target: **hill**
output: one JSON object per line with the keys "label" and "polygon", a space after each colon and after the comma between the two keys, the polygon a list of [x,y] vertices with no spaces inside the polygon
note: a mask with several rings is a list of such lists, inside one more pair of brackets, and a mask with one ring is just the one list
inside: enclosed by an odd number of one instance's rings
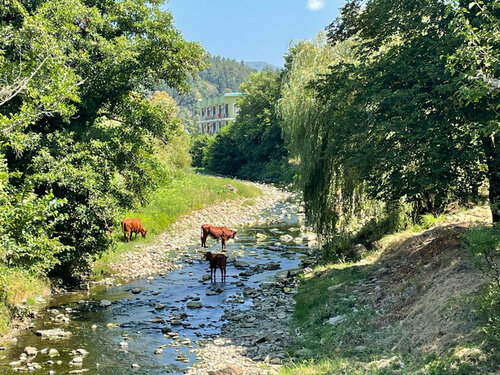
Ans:
{"label": "hill", "polygon": [[275,71],[279,69],[277,66],[270,64],[266,62],[260,61],[248,61],[244,63],[249,67],[258,71],[265,70],[263,69],[271,70]]}
{"label": "hill", "polygon": [[212,98],[226,93],[239,91],[239,85],[247,79],[250,73],[257,71],[250,67],[243,62],[238,62],[234,59],[227,58],[219,56],[208,56],[207,59],[209,66],[198,74],[198,77],[193,77],[189,78],[190,92],[181,95],[177,90],[164,86],[159,89],[166,91],[175,99],[179,107],[179,114],[183,121],[186,129],[190,132],[197,132],[198,128],[194,117],[194,113],[198,99]]}
{"label": "hill", "polygon": [[288,367],[284,374],[312,374],[335,373],[364,374],[485,374],[495,370],[498,356],[483,334],[487,319],[478,312],[477,298],[488,282],[484,274],[471,265],[467,252],[462,245],[463,234],[474,224],[491,221],[487,207],[481,207],[451,215],[432,228],[416,231],[412,230],[389,236],[378,242],[377,250],[358,262],[323,266],[306,275],[298,292],[292,330],[298,334],[291,347],[291,354],[297,358],[315,360]]}

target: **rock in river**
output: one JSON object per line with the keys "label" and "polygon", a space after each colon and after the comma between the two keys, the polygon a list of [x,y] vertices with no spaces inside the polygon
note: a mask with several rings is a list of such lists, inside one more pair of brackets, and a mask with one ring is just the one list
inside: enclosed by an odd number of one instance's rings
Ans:
{"label": "rock in river", "polygon": [[237,268],[246,268],[250,266],[251,265],[247,262],[240,260],[238,260],[234,262],[234,266]]}
{"label": "rock in river", "polygon": [[189,308],[199,308],[203,307],[203,304],[201,302],[191,301],[189,302],[187,302],[186,306]]}
{"label": "rock in river", "polygon": [[100,303],[100,307],[107,307],[111,305],[112,303],[110,301],[106,300],[101,300]]}
{"label": "rock in river", "polygon": [[61,329],[51,329],[47,330],[36,330],[35,334],[42,337],[43,338],[50,338],[48,339],[57,338],[62,338],[67,337],[71,335],[71,332],[68,332]]}

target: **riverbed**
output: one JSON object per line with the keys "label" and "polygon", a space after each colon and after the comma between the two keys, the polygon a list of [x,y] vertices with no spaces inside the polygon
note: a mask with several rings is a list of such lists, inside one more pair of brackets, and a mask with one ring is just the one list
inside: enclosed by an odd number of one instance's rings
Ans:
{"label": "riverbed", "polygon": [[[228,244],[227,254],[232,262],[227,264],[227,281],[221,283],[220,272],[217,272],[217,282],[211,283],[207,262],[203,260],[203,250],[194,245],[181,250],[182,258],[174,271],[116,286],[101,286],[92,288],[90,292],[76,292],[54,297],[46,308],[35,321],[33,328],[23,333],[0,354],[0,374],[12,374],[22,371],[44,374],[88,373],[105,375],[120,374],[183,374],[192,366],[204,367],[199,362],[204,349],[214,342],[226,340],[236,332],[238,337],[247,336],[237,344],[266,344],[260,352],[251,353],[250,361],[266,361],[279,366],[286,341],[271,345],[266,337],[269,332],[259,332],[259,324],[252,324],[257,316],[262,316],[263,306],[276,311],[268,319],[285,323],[293,310],[294,278],[309,249],[297,201],[280,202],[264,213],[258,225],[250,226],[238,231],[238,240]],[[63,338],[47,338],[36,335],[52,328],[69,335]],[[282,309],[278,311],[265,298],[281,301]],[[220,244],[208,239],[211,251],[220,251]],[[245,321],[246,316],[254,319],[250,323]],[[281,353],[274,353],[279,345]],[[268,348],[272,353],[263,353]]]}

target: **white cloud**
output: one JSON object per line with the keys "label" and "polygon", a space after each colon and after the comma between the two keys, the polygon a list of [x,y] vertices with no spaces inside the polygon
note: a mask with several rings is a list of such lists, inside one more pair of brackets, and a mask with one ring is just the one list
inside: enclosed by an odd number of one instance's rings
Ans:
{"label": "white cloud", "polygon": [[309,10],[316,11],[322,9],[325,5],[325,1],[323,0],[307,0],[307,7]]}

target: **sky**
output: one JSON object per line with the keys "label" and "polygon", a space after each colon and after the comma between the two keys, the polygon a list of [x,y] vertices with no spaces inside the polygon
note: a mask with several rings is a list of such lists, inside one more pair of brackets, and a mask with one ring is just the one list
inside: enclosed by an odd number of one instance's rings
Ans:
{"label": "sky", "polygon": [[333,21],[345,0],[171,0],[165,4],[165,8],[171,11],[174,17],[176,27],[181,30],[186,40],[201,42],[203,46],[210,54],[247,61],[263,61],[278,66],[283,66],[283,57],[286,53],[291,41],[298,40],[311,39]]}

